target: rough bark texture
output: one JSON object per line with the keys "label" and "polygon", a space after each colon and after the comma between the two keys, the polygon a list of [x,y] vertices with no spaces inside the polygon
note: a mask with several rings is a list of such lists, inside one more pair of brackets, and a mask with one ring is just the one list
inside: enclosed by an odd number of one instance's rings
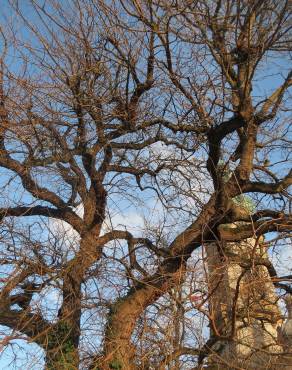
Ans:
{"label": "rough bark texture", "polygon": [[[210,301],[210,311],[212,335],[217,337],[218,341],[213,349],[217,354],[212,355],[209,361],[220,368],[233,367],[242,367],[246,369],[261,369],[274,368],[279,361],[279,355],[283,350],[278,339],[278,331],[282,324],[282,316],[278,306],[278,299],[275,293],[275,288],[266,266],[268,259],[267,253],[261,239],[250,238],[236,243],[228,242],[212,243],[205,246],[208,260]],[[234,224],[228,226],[234,228],[238,227]]]}
{"label": "rough bark texture", "polygon": [[76,330],[75,329],[79,322],[74,322],[74,328],[70,327],[68,322],[64,321],[60,321],[50,332],[47,337],[47,343],[45,347],[46,351],[46,364],[45,366],[46,370],[54,370],[58,369],[63,370],[78,370],[80,362],[78,349],[79,339],[79,333],[76,334]]}

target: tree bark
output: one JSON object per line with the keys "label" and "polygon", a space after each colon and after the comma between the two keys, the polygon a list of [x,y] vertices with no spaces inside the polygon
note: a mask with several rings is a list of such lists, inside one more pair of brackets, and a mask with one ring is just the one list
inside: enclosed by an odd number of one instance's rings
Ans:
{"label": "tree bark", "polygon": [[274,287],[266,266],[260,261],[268,261],[268,256],[265,250],[256,239],[252,238],[236,243],[212,243],[206,246],[208,261],[210,298],[211,335],[215,335],[218,339],[209,360],[209,365],[219,369],[226,369],[230,364],[231,368],[241,367],[248,369],[273,369],[278,360],[278,355],[282,353],[282,348],[278,341],[278,329],[282,323],[282,317],[278,305]]}
{"label": "tree bark", "polygon": [[76,333],[76,328],[80,329],[77,324],[72,321],[72,328],[69,323],[65,321],[60,321],[53,329],[48,336],[48,342],[46,350],[46,364],[45,369],[48,370],[79,370],[79,356],[78,349],[79,339],[79,335],[80,334]]}
{"label": "tree bark", "polygon": [[133,370],[138,368],[134,363],[135,348],[131,341],[131,337],[138,319],[142,311],[159,296],[158,290],[153,286],[145,286],[138,290],[132,290],[126,297],[119,300],[112,306],[108,315],[108,321],[105,335],[104,356],[101,362],[101,369],[126,369]]}
{"label": "tree bark", "polygon": [[47,370],[57,369],[72,370],[79,369],[79,353],[78,353],[80,334],[80,324],[82,304],[81,302],[82,294],[82,284],[84,280],[87,269],[95,262],[99,259],[101,250],[97,241],[100,231],[100,226],[96,226],[97,227],[85,234],[80,242],[80,249],[75,256],[69,263],[63,277],[63,302],[58,314],[58,323],[53,327],[48,336],[48,341],[45,347],[47,352],[46,361],[46,366]]}

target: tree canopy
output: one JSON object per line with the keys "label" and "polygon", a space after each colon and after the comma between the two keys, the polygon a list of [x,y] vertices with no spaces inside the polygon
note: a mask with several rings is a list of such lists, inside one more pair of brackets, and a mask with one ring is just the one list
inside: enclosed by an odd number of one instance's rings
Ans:
{"label": "tree canopy", "polygon": [[[262,0],[181,0],[177,1],[147,0],[6,0],[1,22],[0,121],[0,245],[1,277],[0,323],[3,327],[2,344],[10,348],[25,341],[36,343],[43,351],[46,369],[201,369],[222,338],[208,312],[208,303],[212,294],[209,289],[204,246],[215,242],[225,259],[225,243],[266,237],[265,247],[270,257],[250,264],[246,269],[252,269],[255,263],[266,266],[279,298],[292,293],[291,276],[284,275],[273,264],[278,253],[289,253],[291,224],[289,187],[292,183],[290,137],[292,71],[288,68],[291,57],[291,9],[288,1]],[[207,322],[216,334],[208,339]],[[235,340],[231,334],[225,341]]]}

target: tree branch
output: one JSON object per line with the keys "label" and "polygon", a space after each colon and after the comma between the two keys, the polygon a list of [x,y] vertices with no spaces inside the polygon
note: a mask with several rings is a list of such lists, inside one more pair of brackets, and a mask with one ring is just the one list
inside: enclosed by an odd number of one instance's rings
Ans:
{"label": "tree branch", "polygon": [[288,174],[281,180],[277,182],[273,183],[259,182],[249,182],[243,185],[242,191],[245,193],[252,192],[256,192],[269,194],[273,194],[280,193],[285,190],[291,185],[292,185],[292,170],[290,170]]}
{"label": "tree branch", "polygon": [[74,212],[68,207],[65,209],[57,209],[49,207],[41,206],[20,206],[16,207],[0,208],[0,222],[3,218],[12,216],[15,217],[41,216],[50,217],[66,221],[68,223],[78,232],[81,233],[83,228],[83,220]]}

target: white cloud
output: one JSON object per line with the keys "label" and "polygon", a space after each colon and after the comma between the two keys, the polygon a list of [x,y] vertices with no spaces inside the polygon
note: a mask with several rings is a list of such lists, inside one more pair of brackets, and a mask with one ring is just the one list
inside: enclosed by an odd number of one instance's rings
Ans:
{"label": "white cloud", "polygon": [[104,223],[102,231],[105,233],[113,229],[126,230],[133,233],[138,232],[142,229],[144,228],[144,219],[142,215],[137,212],[131,211],[129,212],[117,213],[110,217],[107,217]]}
{"label": "white cloud", "polygon": [[[71,225],[66,222],[65,221],[53,218],[49,218],[49,230],[52,235],[57,238],[59,238],[64,242],[66,247],[77,248],[78,245],[80,240],[80,237],[77,231],[74,230]],[[82,203],[73,210],[77,213],[76,214],[83,218],[84,213],[84,209]]]}

